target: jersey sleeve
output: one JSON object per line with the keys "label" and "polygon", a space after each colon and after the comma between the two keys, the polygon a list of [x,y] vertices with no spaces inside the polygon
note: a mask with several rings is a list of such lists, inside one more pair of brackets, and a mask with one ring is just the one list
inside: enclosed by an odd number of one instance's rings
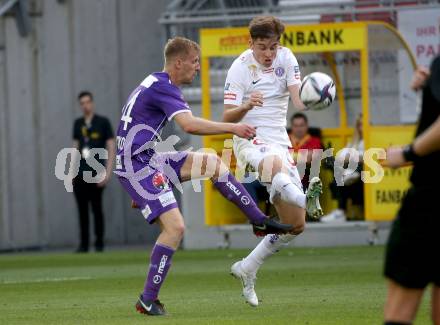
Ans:
{"label": "jersey sleeve", "polygon": [[291,49],[287,49],[287,54],[285,59],[286,69],[286,79],[287,85],[288,87],[294,85],[301,84],[301,77],[299,65],[296,58],[290,50]]}
{"label": "jersey sleeve", "polygon": [[233,105],[238,106],[242,104],[242,102],[245,90],[245,86],[244,75],[240,65],[235,62],[234,63],[229,70],[227,76],[224,89],[224,105]]}
{"label": "jersey sleeve", "polygon": [[172,85],[168,85],[164,87],[156,88],[158,105],[159,105],[160,109],[164,112],[170,122],[177,114],[185,112],[191,112],[188,103],[184,99],[183,95],[180,89]]}

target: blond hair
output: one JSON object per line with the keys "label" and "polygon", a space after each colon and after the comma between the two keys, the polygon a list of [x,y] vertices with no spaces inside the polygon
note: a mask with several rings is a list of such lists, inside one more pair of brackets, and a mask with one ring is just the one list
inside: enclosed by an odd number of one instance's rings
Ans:
{"label": "blond hair", "polygon": [[200,52],[200,46],[195,42],[189,39],[182,37],[178,36],[168,40],[164,48],[164,56],[165,64],[173,60],[177,57],[186,58],[190,54],[191,50],[195,51]]}

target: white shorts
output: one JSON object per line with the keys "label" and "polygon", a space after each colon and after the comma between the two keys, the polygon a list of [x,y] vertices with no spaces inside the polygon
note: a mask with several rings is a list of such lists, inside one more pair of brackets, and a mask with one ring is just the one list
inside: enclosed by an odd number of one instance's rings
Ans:
{"label": "white shorts", "polygon": [[[257,137],[251,140],[248,140],[234,136],[233,139],[233,148],[237,161],[237,168],[244,170],[258,171],[258,167],[261,161],[266,157],[275,155],[280,157],[285,167],[288,171],[288,173],[293,184],[294,184],[303,191],[303,187],[301,181],[297,168],[287,146],[283,146],[275,143],[266,143]],[[270,194],[271,183],[261,182],[261,184],[265,185],[269,194]]]}

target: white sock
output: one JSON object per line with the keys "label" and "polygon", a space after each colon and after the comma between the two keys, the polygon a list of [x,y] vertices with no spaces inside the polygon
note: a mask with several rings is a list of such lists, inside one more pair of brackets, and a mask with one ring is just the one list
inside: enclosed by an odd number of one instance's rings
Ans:
{"label": "white sock", "polygon": [[258,244],[250,254],[242,260],[241,267],[246,273],[255,274],[266,259],[271,256],[284,246],[287,246],[297,235],[288,234],[278,235],[274,234],[270,234],[265,236],[262,241]]}
{"label": "white sock", "polygon": [[280,172],[273,177],[270,190],[270,200],[273,204],[273,199],[275,195],[279,193],[281,195],[281,199],[286,202],[293,204],[305,209],[306,207],[306,196],[303,191],[299,187],[295,185],[287,174]]}

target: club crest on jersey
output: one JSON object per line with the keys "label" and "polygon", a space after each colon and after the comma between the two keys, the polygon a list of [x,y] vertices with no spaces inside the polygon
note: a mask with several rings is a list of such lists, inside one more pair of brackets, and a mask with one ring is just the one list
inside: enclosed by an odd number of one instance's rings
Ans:
{"label": "club crest on jersey", "polygon": [[152,179],[152,183],[154,186],[155,187],[160,190],[168,189],[168,181],[165,175],[160,172],[156,172],[153,177]]}
{"label": "club crest on jersey", "polygon": [[283,67],[278,67],[275,69],[275,73],[277,77],[282,77],[284,75],[285,71]]}
{"label": "club crest on jersey", "polygon": [[251,75],[253,79],[257,79],[258,78],[257,67],[256,65],[252,64],[248,66],[249,69],[251,73]]}

